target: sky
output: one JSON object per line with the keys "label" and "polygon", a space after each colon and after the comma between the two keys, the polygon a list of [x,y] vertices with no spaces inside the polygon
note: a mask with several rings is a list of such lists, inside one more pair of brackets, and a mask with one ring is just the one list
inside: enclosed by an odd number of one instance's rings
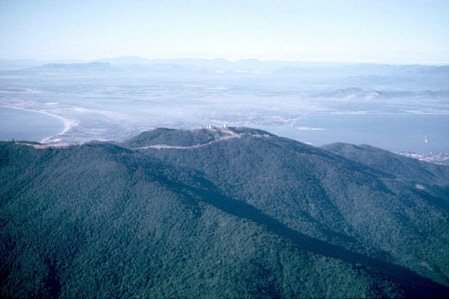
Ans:
{"label": "sky", "polygon": [[252,58],[263,60],[360,62],[410,64],[408,63],[434,64],[449,63],[449,0],[224,0],[220,1],[208,0],[129,0],[125,1],[107,0],[59,0],[0,0],[0,59],[34,59],[41,60],[74,59],[90,60],[123,56],[137,56],[149,58],[222,58],[233,60]]}

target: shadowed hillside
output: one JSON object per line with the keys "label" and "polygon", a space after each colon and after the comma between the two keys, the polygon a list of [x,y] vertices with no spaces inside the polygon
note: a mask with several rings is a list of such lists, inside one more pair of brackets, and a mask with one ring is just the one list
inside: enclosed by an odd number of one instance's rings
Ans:
{"label": "shadowed hillside", "polygon": [[[63,148],[46,148],[9,142],[0,142],[0,249],[3,260],[0,267],[1,296],[17,297],[220,297],[442,297],[448,294],[448,237],[447,186],[444,182],[448,167],[433,168],[426,163],[414,164],[412,160],[376,149],[371,159],[368,154],[360,161],[342,153],[313,147],[258,130],[242,128],[210,128],[193,131],[162,129],[142,133],[124,144],[93,143]],[[400,166],[415,172],[414,181],[393,170]],[[399,164],[393,169],[379,166],[383,155]]]}

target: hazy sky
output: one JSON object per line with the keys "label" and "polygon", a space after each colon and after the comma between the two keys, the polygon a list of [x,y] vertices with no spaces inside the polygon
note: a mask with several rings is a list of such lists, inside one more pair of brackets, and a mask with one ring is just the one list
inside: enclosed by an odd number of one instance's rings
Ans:
{"label": "hazy sky", "polygon": [[150,1],[78,0],[71,1],[33,0],[0,0],[0,58],[17,59],[30,58],[41,59],[93,59],[120,56],[140,56],[148,58],[175,58],[182,57],[225,58],[233,60],[247,58],[311,61],[374,62],[401,63],[449,63],[449,0],[253,0],[225,0],[219,1],[207,0],[154,0]]}

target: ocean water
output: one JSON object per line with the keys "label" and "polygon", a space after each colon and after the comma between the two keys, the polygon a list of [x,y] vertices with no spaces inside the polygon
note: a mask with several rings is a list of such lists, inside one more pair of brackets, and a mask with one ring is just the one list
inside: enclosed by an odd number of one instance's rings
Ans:
{"label": "ocean water", "polygon": [[403,151],[412,151],[420,153],[439,152],[449,152],[449,114],[403,114],[394,113],[390,114],[345,114],[323,115],[308,116],[304,117],[298,121],[292,126],[266,126],[263,128],[276,134],[314,145],[319,146],[336,142],[342,142],[356,144],[367,144],[396,152]]}
{"label": "ocean water", "polygon": [[4,141],[13,139],[18,140],[34,141],[39,142],[48,137],[53,136],[61,132],[64,128],[64,122],[59,118],[46,114],[28,110],[0,107],[0,140]]}
{"label": "ocean water", "polygon": [[[318,146],[335,142],[371,145],[393,151],[411,151],[422,153],[433,151],[449,153],[449,100],[448,72],[428,66],[415,66],[401,67],[369,65],[347,66],[309,69],[284,72],[280,69],[271,72],[251,73],[238,72],[237,66],[233,66],[228,73],[218,73],[213,69],[184,66],[182,71],[171,69],[163,71],[159,69],[116,67],[112,72],[68,72],[52,73],[24,70],[16,72],[0,71],[0,105],[46,112],[52,115],[3,108],[0,112],[0,139],[7,140],[12,138],[39,141],[50,136],[55,136],[45,141],[54,142],[84,143],[94,140],[108,140],[121,141],[131,138],[141,132],[159,127],[186,129],[221,125],[250,127],[264,129],[275,134]],[[50,115],[62,117],[67,126],[63,134],[58,135],[63,129],[62,121]]]}

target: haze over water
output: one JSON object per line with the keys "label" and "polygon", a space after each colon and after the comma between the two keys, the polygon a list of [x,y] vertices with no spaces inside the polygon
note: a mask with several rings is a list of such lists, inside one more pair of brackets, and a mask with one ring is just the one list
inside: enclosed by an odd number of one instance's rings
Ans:
{"label": "haze over water", "polygon": [[[158,127],[193,128],[214,125],[246,126],[271,130],[280,135],[317,145],[338,141],[369,144],[396,151],[448,152],[449,79],[448,2],[444,0],[418,1],[332,1],[328,0],[306,1],[178,1],[69,1],[64,3],[52,1],[5,1],[0,2],[0,106],[21,108],[53,114],[63,118],[66,130],[58,136],[59,124],[54,127],[47,142],[85,142],[91,140],[124,140],[142,131]],[[4,116],[2,130],[13,134],[20,117],[18,112],[17,119],[8,121]],[[36,140],[48,135],[46,129],[37,134],[33,125],[28,138]]]}
{"label": "haze over water", "polygon": [[[0,73],[2,87],[0,91],[2,105],[50,113],[65,119],[66,131],[45,141],[52,142],[86,142],[92,140],[123,140],[134,136],[142,131],[162,127],[191,129],[211,125],[245,126],[265,129],[274,133],[318,146],[334,142],[343,142],[372,145],[395,151],[413,151],[425,153],[431,151],[448,152],[449,91],[446,85],[448,81],[448,66],[406,66],[347,64],[315,64],[249,61],[231,62],[220,60],[191,60],[141,61],[140,65],[128,63],[132,58],[123,58],[83,64],[51,64],[31,66],[14,70],[6,70]],[[59,124],[53,132],[60,133]],[[42,134],[31,140],[40,140]]]}

